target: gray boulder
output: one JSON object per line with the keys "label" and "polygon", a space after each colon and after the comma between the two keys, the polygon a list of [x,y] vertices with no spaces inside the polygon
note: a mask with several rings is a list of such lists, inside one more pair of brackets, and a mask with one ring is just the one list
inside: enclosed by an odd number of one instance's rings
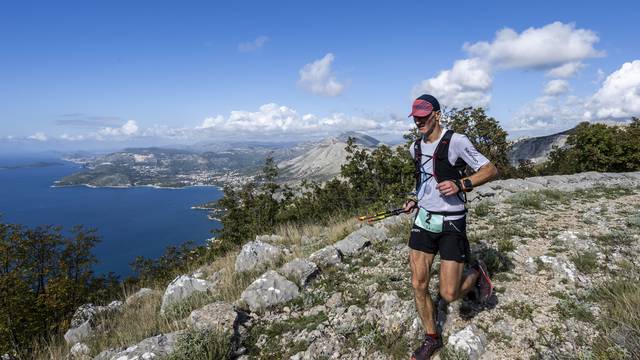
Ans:
{"label": "gray boulder", "polygon": [[169,355],[174,349],[179,337],[185,332],[181,331],[158,335],[150,338],[145,339],[137,344],[120,351],[111,349],[102,352],[93,359],[95,360],[142,360],[160,358]]}
{"label": "gray boulder", "polygon": [[102,313],[116,311],[120,309],[123,304],[121,301],[112,301],[111,303],[105,306],[98,306],[91,304],[84,304],[78,308],[72,317],[70,327],[64,336],[65,340],[69,345],[73,345],[92,335],[96,316]]}
{"label": "gray boulder", "polygon": [[234,332],[234,324],[238,318],[238,314],[234,309],[233,305],[225,302],[221,301],[209,304],[199,309],[192,311],[188,319],[188,324],[190,328],[197,330],[213,330],[222,335],[232,336]]}
{"label": "gray boulder", "polygon": [[485,352],[486,342],[486,338],[483,332],[474,325],[469,325],[462,330],[450,336],[448,340],[448,345],[460,351],[463,351],[468,354],[470,360],[477,360]]}
{"label": "gray boulder", "polygon": [[172,281],[167,287],[163,296],[161,308],[162,315],[169,307],[185,300],[196,293],[205,293],[212,288],[212,284],[205,280],[191,277],[187,275],[181,275]]}
{"label": "gray boulder", "polygon": [[371,241],[360,234],[354,232],[342,240],[335,243],[334,246],[337,249],[345,256],[352,256],[354,255],[367,246],[371,245]]}
{"label": "gray boulder", "polygon": [[90,353],[90,349],[86,344],[82,343],[77,343],[71,347],[69,354],[69,359],[76,360],[84,360],[91,359]]}
{"label": "gray boulder", "polygon": [[235,271],[238,272],[259,271],[276,262],[283,254],[283,250],[278,247],[259,241],[253,241],[244,245],[241,250],[236,259],[235,266]]}
{"label": "gray boulder", "polygon": [[74,344],[74,345],[89,337],[93,334],[93,326],[90,319],[76,327],[68,329],[64,336],[65,341],[70,345]]}
{"label": "gray boulder", "polygon": [[336,265],[342,261],[342,256],[336,247],[330,245],[319,250],[313,253],[309,256],[309,260],[314,263],[321,267],[327,267]]}
{"label": "gray boulder", "polygon": [[[380,227],[366,225],[355,231],[352,235],[356,234],[361,236],[375,243],[387,240],[387,229]],[[403,217],[395,216],[391,218],[393,218],[401,221]],[[394,222],[398,223],[399,221]]]}
{"label": "gray boulder", "polygon": [[305,286],[314,276],[318,274],[319,270],[316,264],[310,261],[303,259],[297,258],[290,261],[281,267],[278,272],[287,278],[290,279],[296,283],[301,287]]}
{"label": "gray boulder", "polygon": [[568,280],[575,283],[576,275],[576,270],[575,266],[571,263],[563,261],[555,257],[547,256],[540,256],[539,259],[545,264],[549,265],[553,271],[555,275]]}
{"label": "gray boulder", "polygon": [[298,288],[295,283],[288,280],[281,275],[271,269],[265,273],[246,288],[241,294],[241,298],[249,307],[252,312],[256,312],[291,300],[298,296],[299,292]]}

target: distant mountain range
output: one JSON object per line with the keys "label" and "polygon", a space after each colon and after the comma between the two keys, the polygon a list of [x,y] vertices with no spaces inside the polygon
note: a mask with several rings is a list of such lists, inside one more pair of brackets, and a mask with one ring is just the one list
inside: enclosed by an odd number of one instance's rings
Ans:
{"label": "distant mountain range", "polygon": [[[366,149],[373,149],[382,144],[377,139],[357,132],[347,132],[335,137],[328,138],[318,142],[294,143],[257,143],[251,142],[222,144],[204,143],[172,149],[155,147],[147,148],[132,148],[106,155],[88,155],[84,154],[66,157],[68,160],[83,164],[84,170],[57,181],[56,186],[83,185],[100,187],[107,186],[120,187],[137,186],[180,187],[198,185],[238,185],[253,179],[263,165],[267,156],[273,157],[280,170],[280,182],[298,181],[304,179],[322,181],[328,180],[340,174],[340,166],[346,162],[347,153],[345,149],[349,137],[353,138],[357,144]],[[510,161],[515,165],[519,159],[529,159],[535,162],[543,161],[554,146],[564,146],[572,129],[553,135],[522,139],[515,142],[509,156]]]}

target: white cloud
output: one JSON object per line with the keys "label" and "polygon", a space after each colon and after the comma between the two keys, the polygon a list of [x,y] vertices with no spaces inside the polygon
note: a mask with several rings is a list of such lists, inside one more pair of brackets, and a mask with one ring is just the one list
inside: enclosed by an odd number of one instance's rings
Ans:
{"label": "white cloud", "polygon": [[252,52],[257,50],[261,48],[269,41],[270,41],[270,38],[266,36],[260,36],[254,40],[247,42],[245,42],[238,44],[238,51],[241,52]]}
{"label": "white cloud", "polygon": [[640,116],[640,60],[635,60],[623,64],[621,68],[615,71],[606,78],[601,87],[589,100],[587,108],[586,116],[591,119],[602,120],[620,120],[628,118],[632,116]]}
{"label": "white cloud", "polygon": [[566,93],[569,89],[569,84],[566,80],[557,79],[553,80],[552,80],[547,83],[544,89],[544,94],[550,96],[557,96]]}
{"label": "white cloud", "polygon": [[334,60],[334,55],[331,53],[327,53],[324,57],[306,65],[298,71],[300,76],[298,83],[301,87],[310,92],[317,95],[330,96],[338,96],[344,91],[344,85],[337,81],[331,69],[331,65]]}
{"label": "white cloud", "polygon": [[452,69],[441,71],[436,77],[424,80],[417,86],[413,90],[412,95],[416,97],[423,93],[428,93],[434,95],[442,104],[450,107],[483,106],[487,106],[491,97],[488,93],[492,84],[492,79],[489,65],[477,58],[459,60],[454,63]]}
{"label": "white cloud", "polygon": [[509,130],[511,131],[541,129],[565,129],[577,124],[585,120],[583,116],[584,103],[584,99],[574,96],[570,96],[563,98],[548,96],[541,96],[532,102],[526,105],[516,113],[513,124]]}
{"label": "white cloud", "polygon": [[585,29],[576,29],[574,24],[566,24],[555,22],[540,28],[529,28],[520,33],[508,28],[498,31],[493,41],[489,42],[465,43],[462,48],[469,53],[469,58],[455,61],[451,69],[441,71],[437,76],[423,81],[413,88],[412,95],[416,96],[424,92],[432,94],[441,100],[442,105],[451,107],[488,106],[491,99],[492,76],[497,71],[508,68],[547,70],[549,75],[556,77],[570,77],[583,67],[582,60],[592,57],[603,56],[604,52],[595,49],[593,45],[600,40],[593,31]]}
{"label": "white cloud", "polygon": [[579,62],[569,62],[554,68],[548,71],[547,75],[551,77],[562,78],[566,78],[570,77],[574,75],[581,69],[585,66],[584,64],[578,61]]}
{"label": "white cloud", "polygon": [[264,135],[285,135],[289,136],[296,135],[315,135],[322,136],[328,134],[351,130],[364,131],[379,129],[385,125],[378,121],[365,117],[348,115],[341,113],[334,113],[327,116],[318,116],[314,114],[306,114],[300,115],[295,109],[273,103],[261,105],[256,112],[241,110],[231,111],[227,117],[218,115],[204,119],[201,124],[191,131],[195,136],[223,136],[253,135],[257,136]]}
{"label": "white cloud", "polygon": [[28,139],[40,141],[47,141],[48,138],[47,137],[43,132],[38,132],[30,136],[28,136]]}
{"label": "white cloud", "polygon": [[564,24],[560,22],[555,22],[540,28],[529,28],[519,34],[512,29],[506,28],[497,32],[493,42],[478,42],[474,44],[465,44],[464,49],[468,51],[470,55],[482,58],[500,67],[513,68],[543,68],[556,67],[569,62],[578,62],[586,58],[604,56],[603,52],[597,50],[592,46],[600,40],[594,31],[583,29],[576,29],[574,24]]}
{"label": "white cloud", "polygon": [[138,126],[134,120],[129,120],[119,128],[105,127],[98,131],[98,135],[102,136],[115,137],[127,137],[135,135],[139,130]]}
{"label": "white cloud", "polygon": [[[617,122],[629,120],[632,116],[640,116],[640,59],[626,63],[607,77],[600,88],[593,95],[581,98],[573,96],[562,97],[545,95],[524,106],[514,117],[512,130],[526,130],[546,128],[551,129],[565,129],[575,125],[582,121],[588,121],[605,122],[610,121]],[[551,80],[544,91],[553,88],[562,89],[564,85],[549,85],[557,80]]]}

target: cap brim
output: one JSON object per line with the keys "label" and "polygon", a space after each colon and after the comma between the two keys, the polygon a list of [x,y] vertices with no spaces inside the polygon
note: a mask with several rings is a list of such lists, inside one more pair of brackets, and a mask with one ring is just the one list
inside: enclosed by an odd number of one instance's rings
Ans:
{"label": "cap brim", "polygon": [[418,110],[414,111],[410,114],[409,113],[408,117],[425,117],[429,116],[432,112],[432,111],[421,110]]}

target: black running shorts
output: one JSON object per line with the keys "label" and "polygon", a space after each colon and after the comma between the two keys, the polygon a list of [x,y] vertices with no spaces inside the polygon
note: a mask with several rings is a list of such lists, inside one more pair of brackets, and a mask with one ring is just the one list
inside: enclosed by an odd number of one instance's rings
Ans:
{"label": "black running shorts", "polygon": [[466,234],[466,217],[458,220],[445,220],[443,226],[443,232],[439,233],[434,233],[426,230],[414,225],[409,239],[408,246],[412,249],[432,254],[440,253],[441,260],[450,260],[462,263],[468,262],[470,253],[469,244]]}

